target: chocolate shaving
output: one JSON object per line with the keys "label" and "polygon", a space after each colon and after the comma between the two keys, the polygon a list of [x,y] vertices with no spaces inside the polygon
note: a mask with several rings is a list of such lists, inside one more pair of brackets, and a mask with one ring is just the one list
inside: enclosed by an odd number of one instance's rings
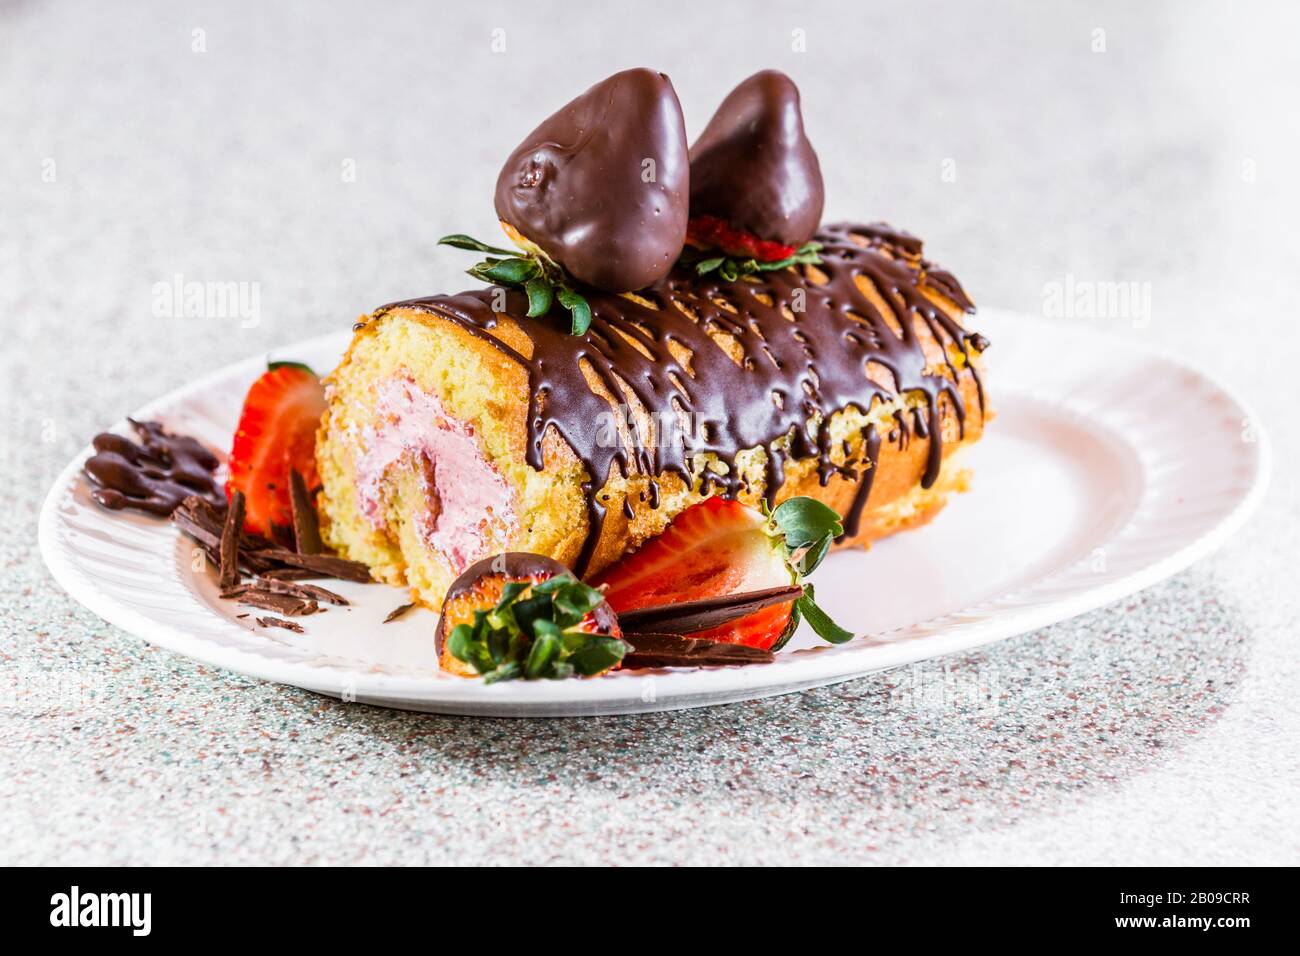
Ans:
{"label": "chocolate shaving", "polygon": [[[191,496],[182,501],[172,516],[173,522],[184,532],[201,545],[214,565],[220,567],[220,543],[227,507],[219,506],[197,496]],[[274,569],[276,565],[264,559],[253,557],[255,551],[274,547],[271,543],[261,536],[244,532],[240,536],[240,546],[238,552],[239,564],[252,573],[263,573]]]}
{"label": "chocolate shaving", "polygon": [[739,665],[771,662],[774,658],[773,652],[743,645],[686,638],[676,634],[645,632],[624,634],[633,647],[623,659],[622,668],[630,669],[682,666]]}
{"label": "chocolate shaving", "polygon": [[791,585],[725,596],[658,606],[619,613],[620,626],[625,633],[644,632],[666,633],[683,635],[707,630],[735,621],[763,608],[796,600],[804,593],[800,586]]}
{"label": "chocolate shaving", "polygon": [[382,623],[389,623],[402,617],[417,605],[409,603],[398,606],[385,617]]}
{"label": "chocolate shaving", "polygon": [[298,623],[280,618],[270,617],[258,617],[254,619],[261,627],[276,627],[299,633],[304,633],[303,627]]}
{"label": "chocolate shaving", "polygon": [[238,597],[240,603],[290,616],[309,615],[319,610],[319,605],[313,600],[254,588],[250,588]]}
{"label": "chocolate shaving", "polygon": [[284,549],[268,548],[249,553],[253,558],[306,569],[316,572],[318,576],[331,577],[363,583],[370,583],[372,579],[368,568],[365,564],[331,555],[319,554],[315,555],[299,554]]}
{"label": "chocolate shaving", "polygon": [[349,606],[349,601],[342,596],[325,588],[308,584],[298,584],[279,579],[262,576],[257,580],[255,585],[258,589],[274,593],[288,595],[307,600],[315,600],[340,606]]}
{"label": "chocolate shaving", "polygon": [[238,568],[239,560],[239,549],[245,513],[245,498],[241,491],[235,490],[227,510],[221,534],[219,550],[220,585],[223,590],[235,587],[239,583],[240,577]]}
{"label": "chocolate shaving", "polygon": [[187,496],[199,495],[214,503],[222,500],[223,496],[213,476],[218,464],[217,457],[192,437],[168,433],[158,422],[139,422],[128,419],[139,439],[139,445],[127,437],[107,432],[96,435],[92,442],[96,453],[85,462],[83,470],[94,486],[91,495],[98,504],[112,510],[129,508],[160,517],[171,515]]}
{"label": "chocolate shaving", "polygon": [[[242,532],[237,553],[240,566],[261,577],[282,580],[297,580],[314,577],[331,577],[365,583],[372,581],[368,569],[364,564],[325,554],[301,555],[280,547],[261,535]],[[214,563],[220,567],[220,545],[227,510],[196,496],[185,499],[173,514],[173,520],[179,528],[203,546]]]}
{"label": "chocolate shaving", "polygon": [[307,569],[291,567],[284,567],[270,569],[258,576],[263,581],[271,580],[286,581],[299,581],[319,577],[316,573]]}
{"label": "chocolate shaving", "polygon": [[215,531],[197,506],[192,509],[187,505],[190,501],[199,502],[203,499],[189,498],[172,513],[172,520],[179,528],[193,539],[215,554],[219,550],[220,540],[220,529]]}
{"label": "chocolate shaving", "polygon": [[290,486],[295,550],[301,554],[314,555],[322,552],[322,543],[320,538],[318,517],[305,481],[300,473],[291,469],[290,478]]}

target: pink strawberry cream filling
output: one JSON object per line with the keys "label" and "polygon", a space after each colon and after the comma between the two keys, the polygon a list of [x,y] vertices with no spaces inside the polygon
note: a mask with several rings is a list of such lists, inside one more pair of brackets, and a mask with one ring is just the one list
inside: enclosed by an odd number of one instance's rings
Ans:
{"label": "pink strawberry cream filling", "polygon": [[449,415],[437,396],[419,389],[409,378],[399,377],[386,380],[377,389],[376,424],[365,428],[360,437],[361,454],[355,471],[360,510],[375,529],[381,530],[385,522],[383,480],[388,470],[398,461],[414,461],[420,469],[427,507],[415,520],[423,543],[440,553],[457,573],[486,555],[494,532],[500,541],[518,528],[514,492],[493,465],[486,459],[472,426]]}

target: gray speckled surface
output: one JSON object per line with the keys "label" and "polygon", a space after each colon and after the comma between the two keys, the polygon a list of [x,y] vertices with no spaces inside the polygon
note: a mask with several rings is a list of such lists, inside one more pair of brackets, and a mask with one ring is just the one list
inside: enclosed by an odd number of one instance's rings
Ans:
{"label": "gray speckled surface", "polygon": [[[0,541],[0,862],[878,862],[1295,863],[1300,857],[1300,661],[1294,562],[1300,526],[1291,367],[1297,358],[1298,69],[1289,43],[1300,18],[1270,5],[953,4],[768,6],[763,14],[697,4],[633,5],[578,17],[578,4],[421,6],[136,4],[131,7],[0,3],[0,505],[8,516]],[[500,157],[543,110],[610,70],[642,62],[672,74],[694,133],[735,78],[769,64],[795,75],[828,177],[829,217],[884,217],[919,233],[980,301],[1041,313],[1046,283],[1064,280],[1150,282],[1152,321],[1096,320],[1100,333],[1137,336],[1199,361],[1235,384],[1262,413],[1278,452],[1275,480],[1261,513],[1213,559],[1120,605],[971,654],[793,696],[707,710],[593,720],[509,721],[427,717],[345,704],[215,671],[143,644],[68,600],[38,557],[34,524],[43,492],[65,461],[105,422],[219,364],[342,325],[376,303],[452,286],[461,261],[431,248],[443,232],[491,233],[490,189]],[[261,320],[155,318],[151,287],[174,277],[260,283]],[[973,706],[968,688],[993,684],[997,706]],[[805,30],[807,53],[791,52],[794,29]],[[493,29],[505,29],[505,52],[491,52]]]}

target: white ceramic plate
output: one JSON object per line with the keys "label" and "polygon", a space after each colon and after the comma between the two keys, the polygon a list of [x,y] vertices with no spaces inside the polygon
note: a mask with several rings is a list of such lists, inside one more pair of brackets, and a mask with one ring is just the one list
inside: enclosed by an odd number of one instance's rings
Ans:
{"label": "white ceramic plate", "polygon": [[[381,620],[406,597],[394,587],[327,582],[354,603],[303,619],[305,634],[263,628],[234,616],[250,609],[218,599],[212,570],[194,570],[191,543],[165,522],[99,509],[79,471],[89,448],[68,465],[49,493],[40,520],[41,550],[54,576],[72,595],[103,618],[153,643],[209,664],[347,699],[416,710],[502,716],[613,714],[710,705],[795,691],[1008,638],[1106,604],[1175,573],[1216,547],[1243,522],[1263,493],[1269,469],[1268,441],[1246,407],[1228,388],[1183,364],[1114,337],[985,309],[978,323],[993,341],[986,380],[998,417],[969,455],[976,483],[927,527],[879,543],[869,551],[833,554],[815,575],[819,600],[836,619],[863,636],[838,648],[822,644],[804,629],[774,663],[759,666],[626,672],[591,680],[511,682],[491,686],[438,673],[433,646],[435,615],[420,609],[389,625]],[[133,413],[226,448],[247,386],[265,366],[259,357],[222,369]],[[278,352],[322,368],[333,368],[349,336],[339,333]]]}

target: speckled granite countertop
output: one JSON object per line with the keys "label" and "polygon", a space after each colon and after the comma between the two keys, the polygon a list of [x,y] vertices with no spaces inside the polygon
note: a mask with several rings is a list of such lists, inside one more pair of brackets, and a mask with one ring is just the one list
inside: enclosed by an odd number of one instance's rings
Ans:
{"label": "speckled granite countertop", "polygon": [[[1296,321],[1300,130],[1292,11],[1238,4],[1052,5],[820,5],[817,12],[671,3],[575,16],[578,4],[466,5],[460,12],[371,5],[11,5],[0,6],[0,504],[0,863],[488,862],[1295,863],[1300,860],[1300,658],[1294,561],[1300,528],[1292,366],[1300,356]],[[34,534],[40,500],[59,468],[105,422],[219,364],[341,326],[377,303],[452,287],[460,259],[434,253],[433,239],[449,231],[492,234],[490,190],[501,157],[546,108],[606,73],[643,62],[673,76],[694,134],[731,82],[764,65],[787,69],[803,87],[808,124],[828,175],[829,218],[885,218],[919,233],[980,301],[1042,314],[1047,284],[1077,279],[1150,283],[1151,321],[1095,320],[1099,334],[1136,335],[1194,359],[1236,384],[1263,415],[1278,454],[1274,484],[1260,514],[1214,558],[1119,605],[970,654],[787,697],[713,709],[635,717],[545,721],[460,719],[387,712],[218,672],[144,644],[73,603],[43,569]],[[259,283],[259,321],[154,318],[151,288],[174,277]],[[996,707],[973,710],[952,687],[992,671],[1002,692]]]}

